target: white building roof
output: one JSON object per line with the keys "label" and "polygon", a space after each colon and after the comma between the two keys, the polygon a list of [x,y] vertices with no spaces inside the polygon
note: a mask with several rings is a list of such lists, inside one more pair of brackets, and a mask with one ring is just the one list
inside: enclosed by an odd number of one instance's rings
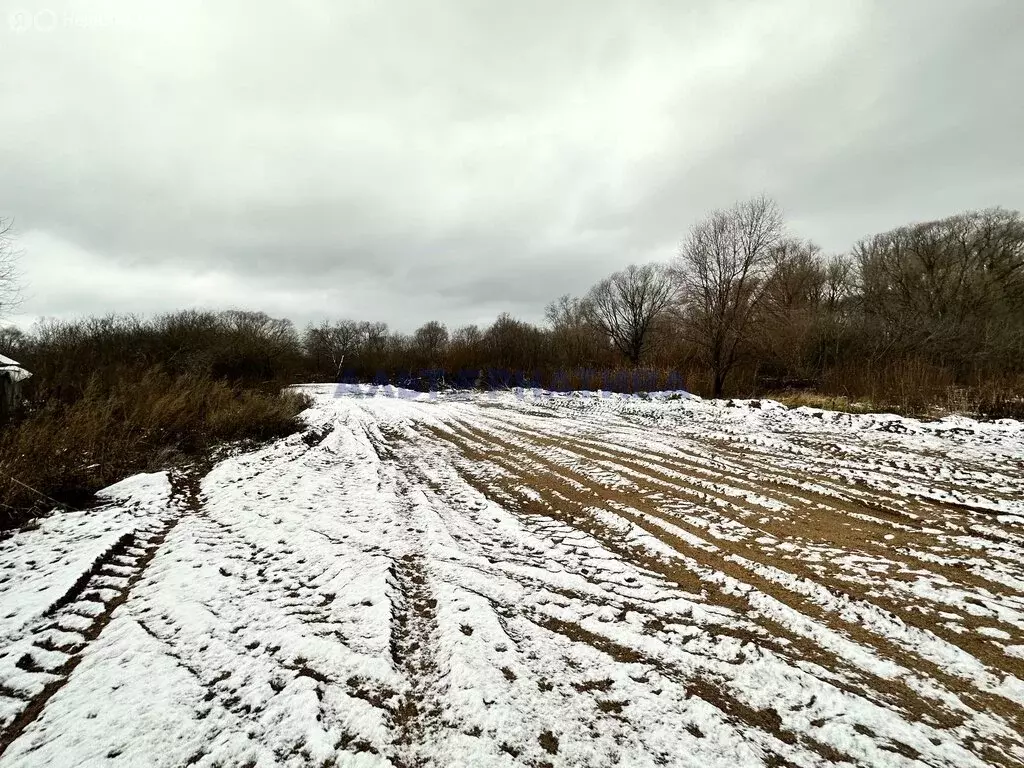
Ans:
{"label": "white building roof", "polygon": [[4,355],[0,354],[0,373],[7,373],[12,380],[16,382],[29,378],[32,374],[25,369],[16,361]]}

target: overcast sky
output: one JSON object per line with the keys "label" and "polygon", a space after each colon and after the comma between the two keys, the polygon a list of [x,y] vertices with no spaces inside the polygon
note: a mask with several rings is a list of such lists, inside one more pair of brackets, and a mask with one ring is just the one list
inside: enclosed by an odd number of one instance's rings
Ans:
{"label": "overcast sky", "polygon": [[70,3],[0,0],[0,214],[15,218],[26,297],[15,319],[198,307],[259,309],[303,323],[327,317],[378,318],[406,331],[433,317],[452,325],[488,321],[501,311],[538,320],[546,303],[561,293],[576,293],[631,261],[668,260],[691,224],[710,210],[764,191],[780,201],[793,232],[840,251],[862,235],[979,206],[1024,207],[1023,1],[1019,0],[768,1],[514,0],[147,1]]}

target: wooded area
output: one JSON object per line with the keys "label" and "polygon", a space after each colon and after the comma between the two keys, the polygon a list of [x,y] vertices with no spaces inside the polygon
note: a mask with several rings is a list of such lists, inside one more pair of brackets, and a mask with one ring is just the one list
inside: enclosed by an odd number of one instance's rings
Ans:
{"label": "wooded area", "polygon": [[428,321],[408,335],[379,322],[351,319],[322,322],[299,332],[290,321],[246,311],[209,312],[188,310],[148,319],[121,316],[72,322],[41,322],[28,335],[9,328],[0,339],[0,348],[22,360],[36,374],[31,395],[38,401],[78,396],[91,379],[115,380],[125,366],[158,367],[169,373],[198,373],[245,384],[299,381],[373,381],[413,387],[537,385],[556,389],[648,390],[672,385],[706,395],[755,396],[786,390],[809,390],[913,410],[965,387],[1017,391],[1024,365],[1024,222],[1018,212],[995,208],[902,227],[855,242],[848,253],[830,254],[787,231],[779,206],[763,196],[714,212],[694,225],[669,263],[630,265],[602,280],[582,296],[559,296],[547,306],[543,326],[502,314],[488,327],[470,325],[451,330],[439,321]]}

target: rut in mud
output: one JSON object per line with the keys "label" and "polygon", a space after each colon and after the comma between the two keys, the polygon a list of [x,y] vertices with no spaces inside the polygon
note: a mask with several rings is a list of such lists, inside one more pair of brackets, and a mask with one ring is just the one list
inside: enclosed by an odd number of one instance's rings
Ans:
{"label": "rut in mud", "polygon": [[171,475],[171,493],[167,505],[168,516],[124,534],[95,560],[91,567],[77,578],[69,589],[45,608],[35,625],[29,631],[29,649],[17,658],[16,665],[20,670],[45,676],[46,680],[41,689],[30,695],[8,687],[3,694],[16,705],[8,708],[0,735],[0,756],[41,715],[50,699],[63,688],[80,662],[87,646],[98,638],[111,619],[115,610],[129,599],[133,588],[142,577],[169,533],[183,514],[198,512],[200,505],[198,485],[201,471],[192,467],[179,470]]}
{"label": "rut in mud", "polygon": [[753,403],[499,395],[373,397],[311,386],[310,431],[219,463],[186,491],[156,475],[112,488],[110,505],[90,517],[56,517],[1,544],[0,615],[5,615],[0,672],[0,713],[6,730],[0,766],[41,766],[93,761],[107,765],[613,766],[859,765],[1014,766],[1024,761],[1024,436],[1021,425],[950,420],[929,425],[895,417],[851,416]]}

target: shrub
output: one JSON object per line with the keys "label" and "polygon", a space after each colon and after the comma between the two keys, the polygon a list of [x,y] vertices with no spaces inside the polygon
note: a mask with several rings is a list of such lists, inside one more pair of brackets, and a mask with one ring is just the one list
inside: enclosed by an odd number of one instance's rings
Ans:
{"label": "shrub", "polygon": [[69,404],[53,400],[14,424],[7,425],[0,436],[0,501],[6,513],[0,525],[15,523],[35,507],[49,504],[48,499],[77,506],[90,498],[95,491],[130,474],[157,468],[179,456],[196,456],[223,442],[248,439],[263,440],[288,434],[299,428],[298,414],[308,406],[308,399],[299,393],[246,390],[205,376],[171,375],[156,367],[132,374],[128,371],[111,388],[98,377],[87,383],[82,397]]}

